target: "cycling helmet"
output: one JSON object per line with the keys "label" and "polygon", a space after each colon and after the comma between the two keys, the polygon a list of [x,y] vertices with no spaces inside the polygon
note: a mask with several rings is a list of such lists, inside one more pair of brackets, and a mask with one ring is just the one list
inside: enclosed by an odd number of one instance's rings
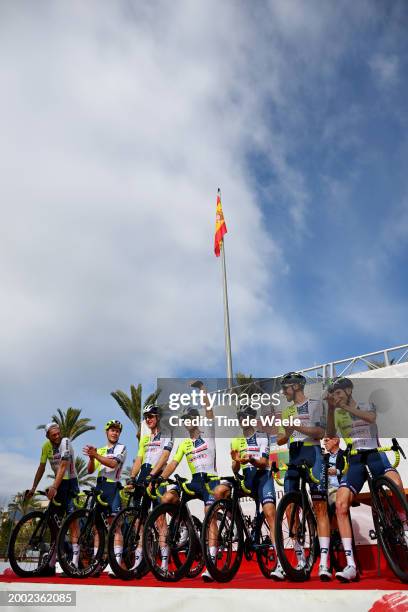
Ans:
{"label": "cycling helmet", "polygon": [[306,383],[306,379],[302,374],[295,372],[290,372],[281,377],[281,386],[291,385],[298,384],[304,387]]}
{"label": "cycling helmet", "polygon": [[347,388],[353,389],[353,382],[349,379],[345,377],[338,377],[332,381],[328,388],[329,393],[333,392],[338,389],[343,389],[343,390]]}
{"label": "cycling helmet", "polygon": [[237,417],[238,419],[243,418],[248,416],[252,418],[256,417],[257,415],[257,411],[253,408],[250,406],[243,406],[238,408],[237,413]]}
{"label": "cycling helmet", "polygon": [[143,409],[143,418],[144,418],[149,415],[153,415],[159,417],[160,415],[160,407],[154,404],[146,405]]}
{"label": "cycling helmet", "polygon": [[110,427],[114,427],[119,428],[119,429],[121,432],[123,427],[119,420],[111,419],[106,423],[104,428],[106,432],[107,431],[108,431]]}
{"label": "cycling helmet", "polygon": [[198,409],[191,406],[190,406],[185,409],[183,413],[180,417],[180,419],[184,420],[185,419],[189,419],[194,418],[200,416]]}

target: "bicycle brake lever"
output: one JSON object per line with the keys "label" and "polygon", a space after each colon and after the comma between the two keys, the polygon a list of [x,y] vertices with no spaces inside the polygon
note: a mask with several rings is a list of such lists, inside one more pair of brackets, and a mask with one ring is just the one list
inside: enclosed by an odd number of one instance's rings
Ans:
{"label": "bicycle brake lever", "polygon": [[406,456],[397,439],[396,438],[392,438],[392,446],[394,451],[396,451],[400,452],[400,453],[405,460],[406,458]]}

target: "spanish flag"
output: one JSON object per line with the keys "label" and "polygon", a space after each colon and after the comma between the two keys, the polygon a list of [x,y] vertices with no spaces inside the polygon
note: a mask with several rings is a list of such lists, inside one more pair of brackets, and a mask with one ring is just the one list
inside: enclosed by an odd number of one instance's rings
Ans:
{"label": "spanish flag", "polygon": [[222,209],[221,200],[221,194],[220,189],[218,189],[216,209],[216,224],[215,228],[214,251],[216,256],[219,257],[220,255],[220,248],[223,240],[223,236],[227,233],[227,229]]}

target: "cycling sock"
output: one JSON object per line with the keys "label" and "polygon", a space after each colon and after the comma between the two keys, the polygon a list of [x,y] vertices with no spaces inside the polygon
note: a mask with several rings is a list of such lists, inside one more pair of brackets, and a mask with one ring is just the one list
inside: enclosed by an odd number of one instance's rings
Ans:
{"label": "cycling sock", "polygon": [[326,536],[321,536],[323,537],[319,537],[320,553],[320,565],[326,567],[327,567],[327,561],[330,542],[330,537]]}
{"label": "cycling sock", "polygon": [[294,543],[294,548],[298,562],[299,563],[305,563],[305,559],[304,552],[302,547],[296,539]]}
{"label": "cycling sock", "polygon": [[50,568],[54,568],[56,564],[57,555],[56,546],[54,550],[54,551],[51,558],[50,557],[49,566]]}
{"label": "cycling sock", "polygon": [[137,548],[135,552],[135,562],[132,568],[130,569],[136,569],[140,564],[143,558],[143,549],[141,548]]}
{"label": "cycling sock", "polygon": [[75,567],[78,567],[80,551],[80,547],[78,543],[73,543],[72,546],[73,553],[72,562]]}
{"label": "cycling sock", "polygon": [[98,552],[98,547],[94,547],[93,552],[93,556],[96,557]]}
{"label": "cycling sock", "polygon": [[118,546],[114,546],[114,553],[117,563],[120,564],[122,556],[123,548],[123,546],[117,545]]}
{"label": "cycling sock", "polygon": [[217,553],[217,547],[215,546],[210,546],[209,549],[211,559],[215,560]]}
{"label": "cycling sock", "polygon": [[342,538],[342,542],[346,558],[347,564],[347,566],[352,566],[355,568],[356,566],[353,553],[352,538]]}
{"label": "cycling sock", "polygon": [[161,569],[167,569],[168,565],[168,554],[169,550],[168,546],[162,546],[164,547],[160,547],[161,557],[162,558]]}

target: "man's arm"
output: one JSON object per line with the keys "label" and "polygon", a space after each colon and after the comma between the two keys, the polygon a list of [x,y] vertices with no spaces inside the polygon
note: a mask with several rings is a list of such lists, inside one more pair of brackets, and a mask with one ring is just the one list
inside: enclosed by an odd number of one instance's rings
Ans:
{"label": "man's arm", "polygon": [[371,424],[376,423],[376,414],[375,410],[369,411],[360,410],[357,405],[353,399],[353,403],[349,406],[342,407],[351,414]]}
{"label": "man's arm", "polygon": [[306,427],[308,426],[293,426],[293,429],[303,434],[313,438],[323,438],[324,436],[324,430],[322,427],[318,426]]}
{"label": "man's arm", "polygon": [[34,494],[36,489],[44,474],[46,465],[45,463],[40,463],[37,469],[31,489],[27,492],[27,497],[32,497]]}
{"label": "man's arm", "polygon": [[163,480],[165,480],[174,472],[177,467],[179,463],[179,462],[174,459],[167,465],[167,466],[163,472],[162,475]]}
{"label": "man's arm", "polygon": [[52,500],[55,496],[60,485],[63,479],[64,474],[69,464],[69,460],[62,460],[58,468],[57,473],[55,477],[54,483],[49,487],[47,495],[48,499]]}
{"label": "man's arm", "polygon": [[[97,449],[94,447],[86,447],[87,450],[84,449],[84,453],[91,459],[96,460],[103,465],[110,468],[115,468],[118,464],[119,460],[115,457],[111,457],[103,456],[97,453]],[[88,468],[89,470],[89,463]]]}
{"label": "man's arm", "polygon": [[139,456],[138,455],[135,459],[135,460],[132,467],[130,476],[131,478],[135,478],[139,472],[141,468],[142,462],[142,458]]}

